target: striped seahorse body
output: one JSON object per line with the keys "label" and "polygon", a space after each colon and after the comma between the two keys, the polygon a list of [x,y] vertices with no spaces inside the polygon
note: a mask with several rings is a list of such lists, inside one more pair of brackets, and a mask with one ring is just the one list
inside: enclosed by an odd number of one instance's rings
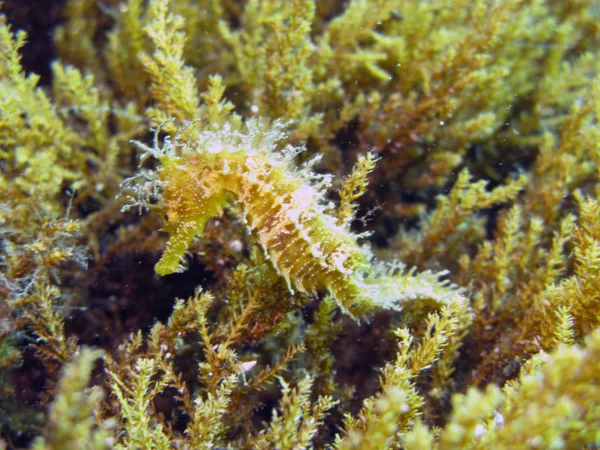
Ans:
{"label": "striped seahorse body", "polygon": [[[358,284],[352,281],[359,266],[367,264],[369,259],[357,243],[354,235],[345,227],[337,225],[335,218],[325,212],[323,189],[311,184],[292,164],[289,157],[274,154],[272,149],[237,146],[233,152],[228,145],[222,144],[222,151],[207,151],[206,146],[186,146],[178,156],[163,155],[160,176],[163,187],[162,199],[167,217],[165,229],[171,236],[164,254],[155,269],[162,275],[177,271],[182,256],[194,236],[202,233],[205,222],[210,218],[221,214],[228,194],[241,205],[247,226],[256,236],[266,255],[291,289],[315,294],[320,290],[328,290],[343,309],[353,316],[361,315],[372,306],[369,298],[362,295]],[[216,143],[212,140],[209,148],[216,149]]]}
{"label": "striped seahorse body", "polygon": [[161,201],[166,217],[165,231],[170,235],[164,254],[156,266],[157,273],[163,275],[175,272],[180,268],[180,260],[194,237],[202,233],[207,220],[221,214],[229,195],[238,203],[244,212],[247,225],[280,275],[285,279],[290,289],[315,294],[321,290],[329,291],[344,311],[355,317],[362,317],[375,306],[396,307],[398,300],[423,296],[446,302],[448,294],[455,295],[456,291],[438,282],[438,276],[427,272],[419,275],[405,274],[401,265],[390,266],[375,262],[369,250],[360,246],[347,224],[339,225],[325,201],[325,190],[331,180],[317,176],[308,167],[297,169],[293,157],[299,152],[291,147],[278,151],[275,144],[282,136],[281,128],[275,127],[268,131],[250,126],[247,134],[226,130],[202,133],[196,139],[167,141],[162,149],[146,149],[159,158],[162,166],[158,174],[162,188]]}

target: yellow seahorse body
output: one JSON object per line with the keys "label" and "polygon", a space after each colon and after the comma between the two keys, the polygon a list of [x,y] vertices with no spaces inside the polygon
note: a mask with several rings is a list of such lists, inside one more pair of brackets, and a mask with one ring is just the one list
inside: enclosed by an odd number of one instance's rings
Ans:
{"label": "yellow seahorse body", "polygon": [[166,217],[165,231],[170,235],[164,254],[156,266],[156,272],[163,275],[178,271],[182,257],[194,237],[202,233],[207,220],[222,213],[229,193],[241,206],[247,226],[254,233],[269,259],[291,289],[315,294],[320,290],[328,290],[344,311],[355,317],[361,317],[378,305],[395,308],[399,301],[423,296],[444,302],[457,294],[455,289],[438,281],[438,275],[427,272],[418,276],[404,272],[402,265],[387,265],[375,262],[369,249],[358,244],[356,236],[349,229],[348,224],[338,225],[337,218],[327,212],[332,207],[325,202],[325,189],[329,183],[329,178],[314,174],[309,167],[297,169],[293,161],[298,150],[290,147],[281,151],[276,150],[276,141],[282,137],[281,128],[273,127],[270,132],[251,125],[247,134],[226,130],[202,134],[185,142],[176,139],[167,142],[162,149],[143,147],[161,160],[162,167],[158,175],[162,189],[161,201]]}

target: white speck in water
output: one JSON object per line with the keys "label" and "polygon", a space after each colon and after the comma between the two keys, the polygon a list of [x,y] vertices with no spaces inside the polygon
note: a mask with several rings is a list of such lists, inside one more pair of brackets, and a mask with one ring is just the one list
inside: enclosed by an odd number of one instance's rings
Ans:
{"label": "white speck in water", "polygon": [[480,424],[476,426],[475,431],[475,437],[478,437],[484,434],[486,431],[483,425],[481,424]]}

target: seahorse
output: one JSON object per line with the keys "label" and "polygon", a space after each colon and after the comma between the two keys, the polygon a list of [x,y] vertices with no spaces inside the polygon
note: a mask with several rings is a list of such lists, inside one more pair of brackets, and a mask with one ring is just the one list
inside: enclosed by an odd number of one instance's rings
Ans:
{"label": "seahorse", "polygon": [[[160,160],[160,168],[150,176],[145,174],[145,179],[154,178],[155,182],[145,185],[159,190],[159,205],[165,216],[165,230],[170,236],[163,255],[154,268],[159,275],[166,275],[181,270],[180,261],[194,237],[202,235],[207,219],[221,215],[230,197],[241,206],[244,221],[257,240],[275,269],[285,280],[290,289],[313,294],[323,290],[331,294],[343,311],[355,318],[363,317],[377,306],[399,308],[402,301],[422,297],[446,303],[457,295],[456,287],[440,280],[443,273],[405,271],[404,265],[398,262],[384,263],[376,260],[367,244],[359,244],[359,236],[351,231],[348,223],[339,224],[325,191],[331,186],[332,176],[316,174],[313,169],[315,158],[300,168],[295,164],[296,156],[304,149],[287,145],[281,149],[279,144],[285,137],[285,125],[278,121],[269,126],[250,120],[243,132],[226,125],[217,131],[188,132],[169,138],[160,146],[156,137],[153,148],[137,142],[142,151]],[[127,182],[128,187],[136,182]]]}

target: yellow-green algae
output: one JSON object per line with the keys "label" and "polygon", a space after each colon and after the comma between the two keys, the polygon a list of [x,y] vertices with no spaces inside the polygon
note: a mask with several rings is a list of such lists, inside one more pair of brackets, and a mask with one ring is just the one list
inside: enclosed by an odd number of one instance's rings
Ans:
{"label": "yellow-green algae", "polygon": [[[368,449],[593,448],[599,445],[600,393],[597,386],[600,247],[599,166],[600,155],[599,6],[595,0],[420,1],[312,0],[67,0],[53,32],[56,54],[49,86],[21,66],[21,55],[28,52],[25,33],[13,30],[3,14],[0,23],[0,448],[309,448]],[[151,211],[141,216],[119,211],[134,204]],[[29,2],[5,2],[4,11],[28,7]],[[30,388],[44,381],[43,392]]]}

